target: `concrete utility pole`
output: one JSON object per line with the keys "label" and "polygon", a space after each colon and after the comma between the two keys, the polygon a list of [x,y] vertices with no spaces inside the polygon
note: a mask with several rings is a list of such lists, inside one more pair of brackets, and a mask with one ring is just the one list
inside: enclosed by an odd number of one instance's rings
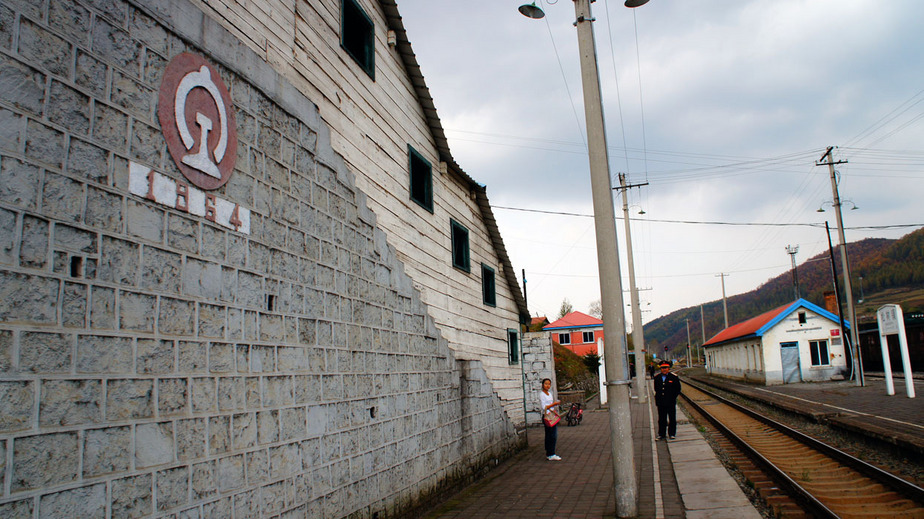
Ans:
{"label": "concrete utility pole", "polygon": [[703,304],[700,305],[701,315],[701,319],[702,341],[702,356],[705,363],[705,352],[704,348],[706,340],[704,315]]}
{"label": "concrete utility pole", "polygon": [[627,349],[621,277],[616,237],[615,218],[601,95],[590,4],[588,0],[574,0],[582,79],[594,213],[595,228],[604,328],[604,362],[607,381],[606,388],[609,411],[617,514],[620,518],[637,516],[637,494],[631,422],[629,383],[625,362]]}
{"label": "concrete utility pole", "polygon": [[729,325],[728,320],[727,304],[725,288],[724,278],[730,274],[721,273],[715,277],[721,277],[722,287],[722,296],[724,315],[724,325],[727,329]]}
{"label": "concrete utility pole", "polygon": [[635,352],[635,382],[639,403],[647,403],[647,386],[645,377],[646,367],[646,354],[640,304],[636,284],[630,224],[627,192],[629,188],[649,185],[646,183],[627,185],[625,173],[618,173],[620,187],[613,189],[619,189],[622,193],[623,206],[629,276],[631,309],[632,315],[632,335]]}
{"label": "concrete utility pole", "polygon": [[862,361],[859,351],[858,331],[850,278],[849,264],[841,211],[841,202],[839,197],[837,176],[838,172],[833,168],[837,164],[847,163],[845,160],[835,162],[832,155],[833,147],[829,146],[826,151],[816,165],[828,165],[833,195],[833,203],[837,220],[839,244],[841,251],[842,275],[843,275],[848,317],[850,324],[851,343],[850,348],[856,368],[856,385],[861,386],[865,385]]}
{"label": "concrete utility pole", "polygon": [[793,287],[794,287],[795,300],[799,300],[800,295],[795,256],[798,253],[799,247],[798,245],[794,246],[787,245],[786,248],[787,253],[791,256]]}

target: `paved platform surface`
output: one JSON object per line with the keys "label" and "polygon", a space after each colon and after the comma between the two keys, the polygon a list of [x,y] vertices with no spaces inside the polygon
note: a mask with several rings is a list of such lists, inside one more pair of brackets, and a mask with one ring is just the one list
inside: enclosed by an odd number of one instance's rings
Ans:
{"label": "paved platform surface", "polygon": [[[502,464],[483,479],[456,495],[425,517],[429,519],[444,518],[616,518],[615,494],[608,412],[591,404],[579,426],[569,427],[563,421],[559,426],[557,453],[563,458],[560,462],[545,459],[543,443],[544,430],[539,426],[528,429],[528,449]],[[678,411],[677,439],[668,441],[655,441],[656,419],[653,404],[641,404],[633,397],[631,411],[635,469],[638,483],[638,518],[712,518],[759,519],[759,515],[694,426]]]}

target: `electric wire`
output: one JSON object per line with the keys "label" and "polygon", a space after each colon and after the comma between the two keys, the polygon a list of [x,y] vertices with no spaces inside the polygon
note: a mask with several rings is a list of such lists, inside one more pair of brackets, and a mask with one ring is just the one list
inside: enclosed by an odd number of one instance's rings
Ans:
{"label": "electric wire", "polygon": [[[560,69],[567,94],[572,107],[576,122],[585,150],[587,149],[587,143],[575,103],[569,87],[562,61],[555,42],[548,16],[542,17],[545,21],[551,43]],[[548,3],[552,5],[558,1],[554,2]],[[543,2],[540,0],[540,4]]]}

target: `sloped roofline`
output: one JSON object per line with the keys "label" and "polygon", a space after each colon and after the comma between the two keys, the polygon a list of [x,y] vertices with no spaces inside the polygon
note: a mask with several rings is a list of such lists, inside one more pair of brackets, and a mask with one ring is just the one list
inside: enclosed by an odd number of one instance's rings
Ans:
{"label": "sloped roofline", "polygon": [[603,327],[603,321],[592,316],[577,311],[573,311],[552,323],[543,327],[543,330],[556,330],[567,329],[590,328]]}
{"label": "sloped roofline", "polygon": [[419,103],[423,109],[426,120],[436,145],[440,160],[447,164],[449,172],[466,185],[477,203],[495,251],[501,263],[503,275],[512,293],[518,310],[520,322],[525,324],[530,322],[530,314],[498,228],[497,223],[486,194],[486,187],[479,184],[465,172],[454,160],[432,98],[410,44],[395,0],[380,0],[388,25],[388,29],[395,31],[396,41],[396,50],[401,58],[410,79]]}
{"label": "sloped roofline", "polygon": [[[714,346],[751,337],[761,337],[768,331],[799,308],[804,308],[820,315],[836,323],[841,322],[838,316],[804,299],[801,298],[791,303],[774,309],[729,327],[719,332],[706,342],[703,346]],[[844,320],[845,328],[850,329],[849,321]]]}

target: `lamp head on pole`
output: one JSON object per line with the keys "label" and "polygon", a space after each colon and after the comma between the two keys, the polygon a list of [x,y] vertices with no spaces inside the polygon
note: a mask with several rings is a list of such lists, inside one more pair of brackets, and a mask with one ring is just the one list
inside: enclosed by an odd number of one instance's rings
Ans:
{"label": "lamp head on pole", "polygon": [[647,3],[649,1],[647,0],[626,0],[624,4],[627,8],[634,8],[639,7]]}
{"label": "lamp head on pole", "polygon": [[536,19],[542,19],[545,15],[544,11],[534,3],[528,4],[524,4],[519,7],[518,10],[520,13],[529,18]]}

